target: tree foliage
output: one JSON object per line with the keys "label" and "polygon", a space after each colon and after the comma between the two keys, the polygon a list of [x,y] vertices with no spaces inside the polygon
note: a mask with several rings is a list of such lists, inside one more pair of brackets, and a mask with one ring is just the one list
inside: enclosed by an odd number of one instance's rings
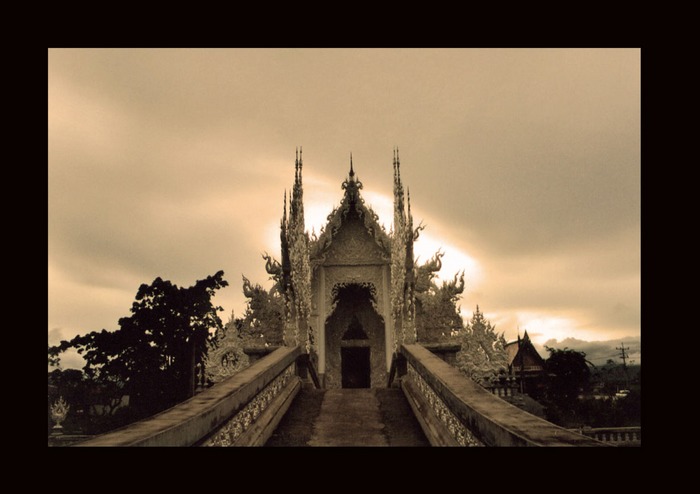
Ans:
{"label": "tree foliage", "polygon": [[[73,369],[55,369],[48,373],[49,397],[49,407],[60,397],[64,398],[70,405],[70,410],[64,425],[64,431],[94,434],[105,432],[124,423],[114,414],[123,403],[124,391],[120,383],[109,381],[96,382],[87,378],[83,370]],[[49,433],[52,431],[53,422],[49,408]]]}
{"label": "tree foliage", "polygon": [[548,377],[548,398],[554,403],[565,408],[573,406],[579,394],[589,389],[591,372],[585,353],[566,348],[560,349],[545,347],[551,356],[545,361]]}
{"label": "tree foliage", "polygon": [[482,384],[507,372],[507,355],[505,349],[506,342],[503,333],[497,334],[494,327],[484,316],[477,306],[472,318],[459,333],[458,338],[461,348],[457,355],[457,366],[465,374],[474,380]]}
{"label": "tree foliage", "polygon": [[150,415],[175,404],[192,394],[195,365],[202,363],[210,330],[222,327],[217,312],[223,309],[212,304],[212,298],[217,290],[229,284],[223,279],[223,270],[186,288],[180,287],[158,277],[150,285],[142,284],[139,288],[131,308],[132,315],[119,320],[119,329],[115,331],[97,331],[62,342],[57,346],[49,348],[50,361],[69,348],[75,348],[87,360],[84,369],[86,377],[95,383],[105,385],[119,384],[130,399],[130,405],[138,416]]}

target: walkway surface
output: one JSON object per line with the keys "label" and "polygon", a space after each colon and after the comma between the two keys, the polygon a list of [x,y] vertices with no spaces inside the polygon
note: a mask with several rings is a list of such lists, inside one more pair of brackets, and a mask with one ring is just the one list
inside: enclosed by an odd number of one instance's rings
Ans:
{"label": "walkway surface", "polygon": [[367,389],[336,389],[326,390],[302,389],[266,446],[313,446],[352,447],[361,446],[370,447],[393,446],[430,446],[400,389],[365,388]]}

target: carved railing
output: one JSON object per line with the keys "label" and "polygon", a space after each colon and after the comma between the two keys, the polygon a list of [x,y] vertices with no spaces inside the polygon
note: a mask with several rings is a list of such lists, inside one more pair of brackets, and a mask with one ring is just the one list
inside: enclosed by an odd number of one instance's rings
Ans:
{"label": "carved railing", "polygon": [[584,428],[572,429],[579,433],[611,445],[620,446],[636,446],[641,445],[641,427],[618,427],[598,428],[582,427]]}
{"label": "carved railing", "polygon": [[512,381],[510,382],[501,383],[499,382],[492,382],[485,385],[484,388],[494,395],[500,397],[512,397],[516,395],[517,389],[517,385]]}
{"label": "carved railing", "polygon": [[238,373],[203,391],[183,402],[154,416],[75,445],[80,446],[261,446],[267,441],[301,387],[301,381],[297,374],[297,359],[302,353],[301,346],[279,348]]}
{"label": "carved railing", "polygon": [[399,359],[404,358],[406,366],[405,374],[400,375],[402,388],[426,436],[433,446],[605,446],[605,443],[555,425],[518,408],[493,394],[465,376],[456,368],[448,364],[420,345],[401,345]]}

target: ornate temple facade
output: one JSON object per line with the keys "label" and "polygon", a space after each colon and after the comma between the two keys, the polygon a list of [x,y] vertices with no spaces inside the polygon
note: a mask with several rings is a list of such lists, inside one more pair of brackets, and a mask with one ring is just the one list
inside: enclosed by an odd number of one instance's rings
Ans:
{"label": "ornate temple facade", "polygon": [[364,201],[361,195],[363,185],[354,170],[351,155],[349,172],[342,184],[343,196],[339,205],[327,216],[327,222],[318,236],[308,234],[305,229],[302,172],[303,168],[302,151],[298,149],[295,161],[295,177],[288,203],[286,191],[281,224],[281,261],[268,259],[266,269],[273,277],[285,301],[285,320],[284,341],[286,345],[302,345],[310,354],[325,388],[354,387],[382,387],[386,385],[393,355],[402,343],[416,342],[415,305],[416,270],[414,266],[413,245],[422,227],[414,229],[409,197],[401,182],[398,149],[394,150],[393,164],[394,176],[394,210],[392,230],[387,233],[378,222],[378,216]]}

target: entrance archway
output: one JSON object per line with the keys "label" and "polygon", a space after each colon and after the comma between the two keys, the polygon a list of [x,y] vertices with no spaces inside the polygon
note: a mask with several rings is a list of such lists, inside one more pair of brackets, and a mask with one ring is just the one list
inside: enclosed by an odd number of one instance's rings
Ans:
{"label": "entrance archway", "polygon": [[385,344],[384,323],[373,307],[372,287],[368,284],[350,283],[334,287],[334,310],[326,321],[326,388],[362,388],[381,386],[386,379]]}

